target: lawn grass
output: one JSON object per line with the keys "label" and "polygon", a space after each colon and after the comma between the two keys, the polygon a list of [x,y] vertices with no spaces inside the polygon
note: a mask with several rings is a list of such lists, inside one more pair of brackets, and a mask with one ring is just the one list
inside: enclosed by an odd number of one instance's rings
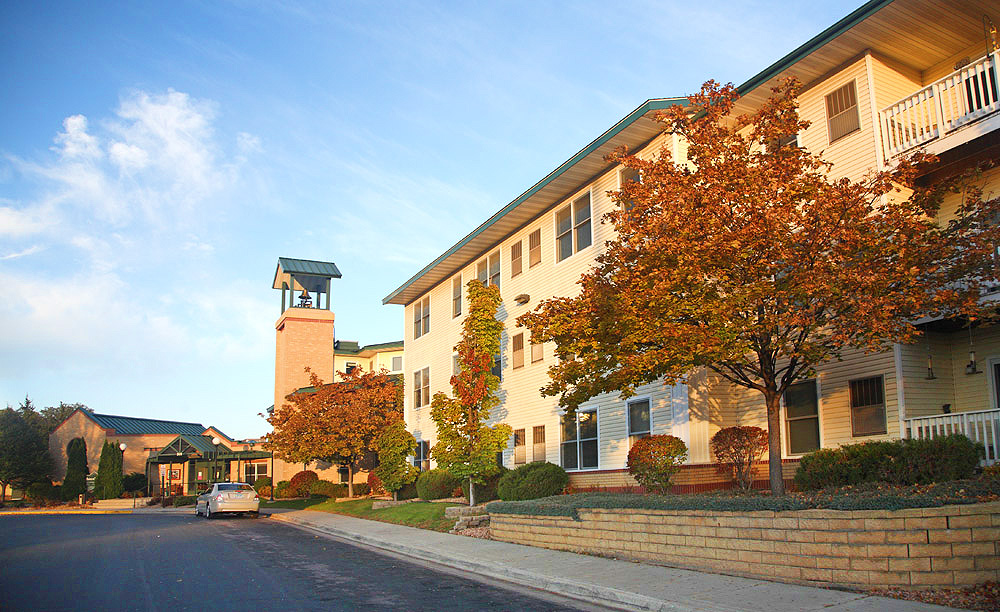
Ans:
{"label": "lawn grass", "polygon": [[372,507],[373,499],[362,499],[337,502],[332,499],[312,498],[310,499],[286,500],[262,503],[262,508],[285,508],[314,510],[346,515],[367,519],[444,532],[450,531],[457,519],[444,517],[445,508],[462,504],[416,501],[402,505],[374,510]]}

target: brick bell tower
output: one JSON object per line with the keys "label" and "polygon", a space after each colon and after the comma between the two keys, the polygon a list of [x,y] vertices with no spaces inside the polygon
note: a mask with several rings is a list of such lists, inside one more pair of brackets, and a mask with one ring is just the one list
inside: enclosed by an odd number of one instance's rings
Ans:
{"label": "brick bell tower", "polygon": [[332,382],[334,373],[334,314],[330,309],[331,279],[343,277],[336,265],[332,262],[292,259],[283,257],[279,258],[272,288],[281,290],[282,299],[280,316],[276,323],[276,346],[274,406],[279,408],[284,402],[284,398],[294,390],[309,385],[309,375],[303,370],[307,366],[325,382]]}

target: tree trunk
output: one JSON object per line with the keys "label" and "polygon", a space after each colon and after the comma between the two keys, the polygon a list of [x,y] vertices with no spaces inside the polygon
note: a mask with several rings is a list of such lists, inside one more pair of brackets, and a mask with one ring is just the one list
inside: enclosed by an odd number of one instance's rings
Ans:
{"label": "tree trunk", "polygon": [[349,463],[347,467],[349,472],[348,487],[348,498],[354,498],[353,489],[353,485],[354,467],[352,463]]}
{"label": "tree trunk", "polygon": [[393,500],[394,501],[399,501],[398,498],[398,490],[392,492]]}
{"label": "tree trunk", "polygon": [[780,411],[780,395],[775,392],[765,393],[767,408],[769,472],[769,482],[772,495],[783,495],[785,491],[781,459],[781,434]]}
{"label": "tree trunk", "polygon": [[475,503],[475,491],[474,489],[475,485],[471,475],[469,478],[469,505],[474,507]]}

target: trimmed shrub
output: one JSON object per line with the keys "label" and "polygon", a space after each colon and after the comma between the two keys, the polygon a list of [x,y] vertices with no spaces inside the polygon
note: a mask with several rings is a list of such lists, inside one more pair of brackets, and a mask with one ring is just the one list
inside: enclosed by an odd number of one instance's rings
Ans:
{"label": "trimmed shrub", "polygon": [[86,443],[83,438],[74,438],[67,444],[67,469],[62,491],[65,500],[76,500],[80,494],[87,494],[86,477],[88,472]]}
{"label": "trimmed shrub", "polygon": [[637,440],[629,451],[627,463],[629,473],[635,478],[638,483],[649,491],[656,493],[668,493],[670,489],[672,476],[676,473],[687,458],[688,450],[685,443],[677,437],[669,435],[653,435]]}
{"label": "trimmed shrub", "polygon": [[458,485],[458,479],[444,469],[437,468],[428,471],[422,472],[416,482],[416,486],[417,492],[420,498],[426,500],[433,500],[451,497],[455,489]]}
{"label": "trimmed shrub", "polygon": [[[483,483],[476,483],[475,487],[476,499],[477,504],[491,501],[499,499],[497,490],[500,479],[511,470],[501,466],[500,471],[493,475],[485,478]],[[469,481],[466,479],[461,481],[461,488],[463,496],[467,499],[469,498]]]}
{"label": "trimmed shrub", "polygon": [[265,487],[271,488],[272,484],[272,478],[268,476],[261,476],[256,479],[253,484],[254,489],[260,494],[261,490]]}
{"label": "trimmed shrub", "polygon": [[984,448],[960,433],[931,439],[909,439],[893,441],[878,441],[847,445],[834,449],[821,449],[804,456],[800,462],[795,478],[796,485],[804,490],[879,482],[903,485],[927,484],[969,478],[974,474]]}
{"label": "trimmed shrub", "polygon": [[293,491],[293,496],[305,496],[309,495],[310,488],[313,483],[319,480],[318,476],[314,471],[308,470],[304,470],[295,474],[290,481],[290,486]]}
{"label": "trimmed shrub", "polygon": [[162,498],[159,496],[152,496],[147,503],[147,506],[151,506],[160,505],[162,502]]}
{"label": "trimmed shrub", "polygon": [[354,494],[356,497],[361,496],[366,496],[370,494],[370,486],[366,483],[362,483],[358,484],[354,484],[353,489]]}
{"label": "trimmed shrub", "polygon": [[196,502],[197,496],[189,495],[184,496],[178,496],[174,498],[174,506],[181,506],[194,505]]}
{"label": "trimmed shrub", "polygon": [[24,493],[24,497],[29,501],[37,505],[44,505],[51,501],[55,501],[60,499],[60,492],[58,488],[53,486],[51,482],[47,481],[41,481],[33,483],[27,487]]}
{"label": "trimmed shrub", "polygon": [[381,480],[376,473],[373,471],[368,473],[367,484],[372,495],[383,495],[386,493]]}
{"label": "trimmed shrub", "polygon": [[505,501],[517,501],[534,499],[556,495],[562,492],[569,483],[569,476],[561,466],[541,461],[526,464],[506,473],[498,480],[497,491],[498,497]]}
{"label": "trimmed shrub", "polygon": [[750,490],[753,478],[753,464],[759,460],[768,448],[768,434],[766,430],[752,426],[734,426],[721,429],[710,439],[711,450],[719,462],[719,472],[734,479],[739,489]]}
{"label": "trimmed shrub", "polygon": [[145,474],[137,472],[133,472],[124,477],[123,482],[125,492],[129,492],[131,493],[144,491],[147,486],[147,479]]}
{"label": "trimmed shrub", "polygon": [[984,478],[991,479],[1000,479],[1000,463],[983,468],[982,474]]}
{"label": "trimmed shrub", "polygon": [[272,494],[272,486],[262,486],[258,491],[258,496],[262,498],[270,498]]}
{"label": "trimmed shrub", "polygon": [[316,497],[337,498],[345,497],[347,492],[346,485],[334,483],[328,480],[319,480],[311,484],[309,492],[310,496]]}
{"label": "trimmed shrub", "polygon": [[297,494],[291,486],[290,481],[279,481],[274,489],[274,496],[277,498],[289,498],[297,496]]}
{"label": "trimmed shrub", "polygon": [[396,493],[396,499],[400,501],[418,498],[415,479],[414,481],[404,484]]}
{"label": "trimmed shrub", "polygon": [[173,507],[175,502],[175,496],[167,496],[162,498],[161,503],[162,507]]}

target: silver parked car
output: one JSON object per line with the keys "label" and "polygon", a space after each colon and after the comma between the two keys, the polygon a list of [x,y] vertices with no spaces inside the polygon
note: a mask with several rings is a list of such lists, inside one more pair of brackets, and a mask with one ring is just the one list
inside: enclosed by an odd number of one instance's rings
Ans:
{"label": "silver parked car", "polygon": [[211,488],[197,497],[196,504],[196,515],[204,515],[207,519],[222,513],[250,513],[253,517],[257,517],[259,513],[259,498],[252,486],[246,483],[231,483],[226,482],[213,484]]}

